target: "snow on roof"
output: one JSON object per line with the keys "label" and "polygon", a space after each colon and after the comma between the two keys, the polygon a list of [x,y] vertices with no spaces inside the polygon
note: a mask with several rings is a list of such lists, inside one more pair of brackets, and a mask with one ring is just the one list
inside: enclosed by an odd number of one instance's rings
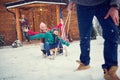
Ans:
{"label": "snow on roof", "polygon": [[9,8],[7,9],[12,8],[13,8],[22,6],[32,4],[54,4],[63,5],[67,5],[67,2],[64,0],[65,1],[61,0],[43,0],[45,1],[37,0],[19,0],[21,1],[14,2],[10,2],[5,4],[6,8]]}

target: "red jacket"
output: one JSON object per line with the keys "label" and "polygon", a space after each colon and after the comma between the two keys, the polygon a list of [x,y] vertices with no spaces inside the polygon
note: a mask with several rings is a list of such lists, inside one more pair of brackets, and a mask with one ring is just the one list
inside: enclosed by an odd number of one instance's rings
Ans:
{"label": "red jacket", "polygon": [[61,23],[59,24],[53,28],[49,29],[51,30],[56,28],[61,29],[62,25]]}
{"label": "red jacket", "polygon": [[35,32],[31,30],[28,30],[28,34],[31,36],[37,34],[41,33],[39,32]]}

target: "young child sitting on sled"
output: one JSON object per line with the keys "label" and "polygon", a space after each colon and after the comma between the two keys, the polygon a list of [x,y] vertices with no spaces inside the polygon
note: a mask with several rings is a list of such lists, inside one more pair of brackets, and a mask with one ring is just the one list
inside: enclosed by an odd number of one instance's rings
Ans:
{"label": "young child sitting on sled", "polygon": [[62,47],[63,48],[62,44],[63,44],[67,46],[71,45],[68,43],[70,42],[65,41],[61,38],[58,36],[59,30],[58,29],[54,29],[49,31],[45,33],[43,33],[37,34],[33,36],[30,36],[31,41],[32,40],[37,39],[43,39],[44,37],[45,41],[44,48],[47,54],[47,56],[51,56],[50,49],[57,48],[58,46],[61,50],[58,52],[63,53]]}
{"label": "young child sitting on sled", "polygon": [[[51,30],[52,30],[52,28],[50,29],[48,29],[45,23],[41,22],[39,28],[40,26],[40,32],[35,32],[31,30],[27,29],[26,32],[28,32],[29,36],[31,36],[42,33],[45,33]],[[41,40],[40,46],[42,53],[43,51],[43,56],[46,56],[46,51],[44,47],[45,41],[45,39],[43,37]],[[60,24],[54,27],[53,30],[55,28],[61,28],[62,24],[60,22]],[[58,51],[61,53],[62,53],[62,51]],[[60,45],[61,45],[61,44],[60,43]]]}
{"label": "young child sitting on sled", "polygon": [[[53,29],[48,29],[45,23],[41,22],[40,25],[40,33],[45,33]],[[46,57],[46,51],[44,47],[45,41],[44,37],[43,39],[42,37],[40,45],[41,47],[41,51],[43,52],[43,56]],[[54,27],[55,28],[61,28],[62,24],[60,22],[60,24]]]}

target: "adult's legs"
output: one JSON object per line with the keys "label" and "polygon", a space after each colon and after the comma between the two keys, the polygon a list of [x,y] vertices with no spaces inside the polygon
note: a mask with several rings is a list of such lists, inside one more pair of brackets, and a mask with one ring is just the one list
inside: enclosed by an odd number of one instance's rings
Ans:
{"label": "adult's legs", "polygon": [[85,65],[89,65],[90,61],[90,41],[91,37],[92,23],[93,18],[94,14],[94,7],[81,6],[77,4],[77,10],[78,24],[79,31],[80,35],[79,33],[80,39],[80,50],[81,48],[80,61]]}
{"label": "adult's legs", "polygon": [[111,17],[110,16],[106,19],[104,19],[104,18],[108,11],[110,7],[110,6],[106,4],[110,4],[106,2],[106,3],[100,5],[96,7],[96,16],[98,19],[102,27],[103,31],[103,37],[105,41],[104,42],[104,55],[103,53],[104,57],[104,62],[105,62],[102,66],[102,67],[104,71],[104,78],[107,80],[120,80],[116,74],[116,72],[118,68],[118,51],[117,53],[118,47],[118,38],[119,40],[118,35],[118,29],[116,25],[114,23]]}
{"label": "adult's legs", "polygon": [[110,7],[111,6],[105,4],[105,3],[103,4],[102,4],[98,6],[97,5],[96,12],[96,16],[98,19],[102,27],[103,31],[103,37],[105,41],[104,42],[104,58],[105,64],[102,66],[105,67],[110,68],[112,66],[117,66],[118,64],[117,55],[118,57],[117,53],[118,54],[117,50],[118,48],[118,28],[117,27],[112,20],[111,16],[110,18],[109,16],[108,19],[104,19],[104,18],[108,11]]}

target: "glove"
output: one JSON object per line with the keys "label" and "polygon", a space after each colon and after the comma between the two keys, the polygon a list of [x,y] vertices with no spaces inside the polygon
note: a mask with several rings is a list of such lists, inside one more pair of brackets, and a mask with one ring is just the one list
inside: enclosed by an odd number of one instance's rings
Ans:
{"label": "glove", "polygon": [[68,46],[71,44],[68,42],[66,42],[65,45]]}

